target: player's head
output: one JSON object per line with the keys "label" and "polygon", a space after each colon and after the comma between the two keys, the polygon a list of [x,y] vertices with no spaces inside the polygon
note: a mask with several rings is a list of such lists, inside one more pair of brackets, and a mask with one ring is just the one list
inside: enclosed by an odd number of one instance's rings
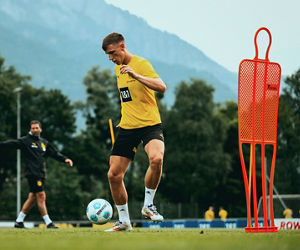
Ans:
{"label": "player's head", "polygon": [[125,45],[125,40],[122,34],[117,33],[113,32],[105,37],[103,40],[102,44],[102,48],[109,57],[109,60],[118,65],[124,64],[123,63],[127,53]]}
{"label": "player's head", "polygon": [[37,120],[32,120],[30,123],[30,131],[32,135],[36,136],[40,136],[40,135],[42,131],[42,127],[41,123]]}

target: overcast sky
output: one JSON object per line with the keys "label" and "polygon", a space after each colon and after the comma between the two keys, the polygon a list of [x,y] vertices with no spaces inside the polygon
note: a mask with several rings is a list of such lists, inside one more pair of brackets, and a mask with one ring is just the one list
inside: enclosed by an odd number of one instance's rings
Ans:
{"label": "overcast sky", "polygon": [[[295,73],[300,67],[300,0],[186,0],[106,0],[106,2],[122,9],[127,10],[132,14],[143,18],[152,27],[175,34],[184,40],[195,46],[204,52],[209,57],[233,72],[237,72],[240,61],[246,58],[253,59],[255,54],[254,43],[254,36],[257,29],[264,26],[268,28],[272,35],[272,43],[269,55],[269,60],[280,64],[284,75]],[[261,51],[259,58],[265,58],[265,49],[268,44],[268,37],[265,32],[261,32],[258,38],[259,51]]]}

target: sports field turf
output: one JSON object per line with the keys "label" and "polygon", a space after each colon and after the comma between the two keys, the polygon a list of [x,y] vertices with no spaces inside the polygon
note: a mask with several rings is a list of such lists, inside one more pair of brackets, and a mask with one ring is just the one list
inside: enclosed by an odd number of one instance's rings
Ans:
{"label": "sports field turf", "polygon": [[148,229],[136,228],[131,232],[123,232],[105,233],[102,228],[63,228],[55,230],[49,230],[41,228],[28,229],[0,228],[0,250],[9,250],[13,249],[20,250],[25,249],[52,250],[56,249],[73,250],[91,250],[95,249],[99,250],[108,249],[128,250],[151,249],[168,249],[172,250],[181,249],[198,249],[207,250],[214,249],[218,250],[231,249],[255,250],[258,249],[278,249],[282,250],[289,249],[294,250],[299,249],[300,243],[300,230],[290,231],[280,231],[277,233],[246,233],[241,229],[226,230],[224,229],[205,229],[203,234],[200,233],[201,229]]}

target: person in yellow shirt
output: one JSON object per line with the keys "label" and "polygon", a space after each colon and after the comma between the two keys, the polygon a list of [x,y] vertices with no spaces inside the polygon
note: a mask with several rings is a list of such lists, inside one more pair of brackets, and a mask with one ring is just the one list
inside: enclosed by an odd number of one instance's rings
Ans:
{"label": "person in yellow shirt", "polygon": [[292,217],[293,212],[290,208],[286,208],[283,212],[284,217],[287,219],[293,218]]}
{"label": "person in yellow shirt", "polygon": [[215,217],[214,209],[213,206],[208,207],[210,208],[205,212],[205,220],[212,221]]}
{"label": "person in yellow shirt", "polygon": [[218,214],[221,220],[226,220],[227,218],[228,212],[221,206],[219,209],[219,213]]}
{"label": "person in yellow shirt", "polygon": [[130,162],[134,160],[134,156],[138,145],[142,142],[149,159],[149,166],[145,176],[145,196],[144,205],[141,212],[143,216],[157,222],[163,221],[163,216],[158,213],[153,201],[162,173],[162,166],[165,147],[161,121],[159,112],[155,97],[155,91],[163,93],[166,89],[166,85],[157,74],[149,61],[141,57],[131,54],[126,48],[124,36],[115,32],[108,35],[103,39],[102,48],[115,65],[114,71],[117,78],[117,86],[120,94],[121,106],[121,120],[119,126],[119,132],[113,147],[110,159],[110,168],[108,172],[108,178],[112,195],[118,211],[119,221],[111,228],[106,232],[125,231],[131,231],[132,229],[129,216],[127,200],[127,194],[123,179]]}

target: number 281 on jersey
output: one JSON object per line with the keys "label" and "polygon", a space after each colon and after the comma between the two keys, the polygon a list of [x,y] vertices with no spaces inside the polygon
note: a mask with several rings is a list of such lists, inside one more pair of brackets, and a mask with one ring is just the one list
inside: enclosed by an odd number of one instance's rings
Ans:
{"label": "number 281 on jersey", "polygon": [[124,88],[120,88],[120,93],[122,100],[122,102],[125,102],[132,101],[131,95],[128,87],[122,87]]}

